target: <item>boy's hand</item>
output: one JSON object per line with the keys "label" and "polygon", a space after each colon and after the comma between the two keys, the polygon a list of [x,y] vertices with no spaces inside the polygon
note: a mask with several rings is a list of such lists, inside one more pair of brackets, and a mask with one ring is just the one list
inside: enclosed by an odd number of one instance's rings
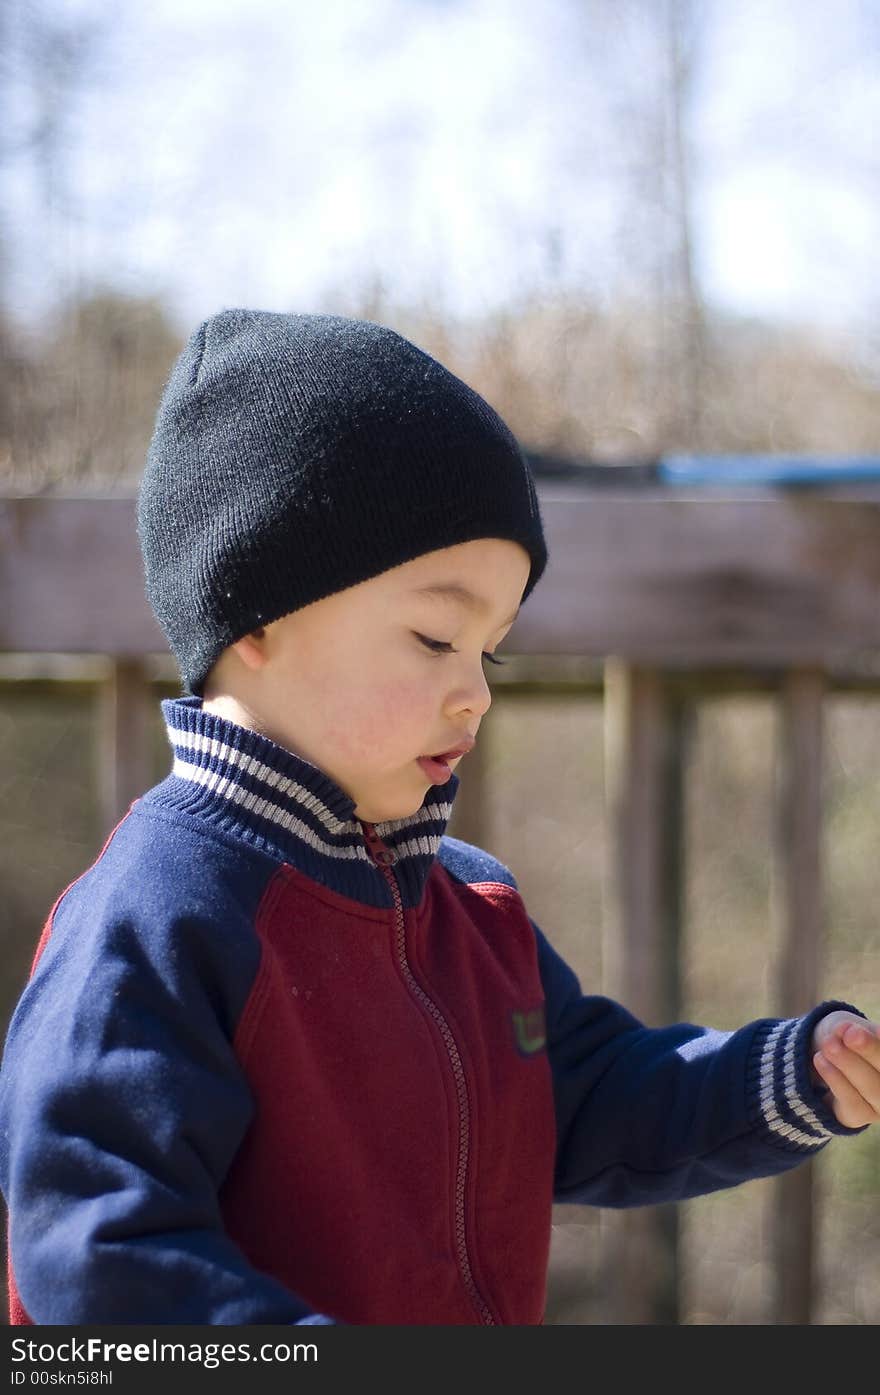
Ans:
{"label": "boy's hand", "polygon": [[846,1127],[855,1128],[880,1121],[880,1026],[845,1010],[835,1010],[820,1019],[813,1032],[813,1066],[816,1073],[831,1091],[832,1097],[828,1102],[839,1123]]}

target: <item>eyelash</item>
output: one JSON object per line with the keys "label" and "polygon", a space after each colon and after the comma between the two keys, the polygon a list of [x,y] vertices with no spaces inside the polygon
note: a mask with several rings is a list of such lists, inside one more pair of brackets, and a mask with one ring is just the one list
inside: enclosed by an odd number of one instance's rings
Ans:
{"label": "eyelash", "polygon": [[[416,632],[416,636],[420,641],[424,645],[433,652],[442,654],[458,652],[447,642],[433,640]],[[497,665],[502,665],[506,662],[483,650],[482,658],[487,660],[491,663]]]}

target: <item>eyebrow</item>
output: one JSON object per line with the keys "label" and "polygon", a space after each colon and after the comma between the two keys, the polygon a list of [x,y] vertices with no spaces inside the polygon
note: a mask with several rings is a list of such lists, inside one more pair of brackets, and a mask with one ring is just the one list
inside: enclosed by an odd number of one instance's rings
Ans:
{"label": "eyebrow", "polygon": [[[415,589],[415,594],[435,597],[455,599],[472,611],[480,612],[485,615],[492,609],[489,603],[461,583],[453,582],[424,585]],[[520,606],[506,621],[502,621],[502,625],[513,623],[519,614]]]}

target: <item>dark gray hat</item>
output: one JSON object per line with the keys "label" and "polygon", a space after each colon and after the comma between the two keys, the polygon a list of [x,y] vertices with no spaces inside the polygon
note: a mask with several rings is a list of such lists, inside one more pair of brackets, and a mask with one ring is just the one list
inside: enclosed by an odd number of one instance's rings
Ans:
{"label": "dark gray hat", "polygon": [[144,560],[147,596],[177,661],[186,691],[201,696],[208,671],[226,647],[255,628],[430,551],[486,536],[518,541],[533,559],[524,600],[545,569],[547,554],[534,483],[524,455],[506,424],[480,396],[425,352],[388,327],[342,317],[229,309],[209,318],[194,332],[171,371],[160,404],[137,500],[137,530]]}

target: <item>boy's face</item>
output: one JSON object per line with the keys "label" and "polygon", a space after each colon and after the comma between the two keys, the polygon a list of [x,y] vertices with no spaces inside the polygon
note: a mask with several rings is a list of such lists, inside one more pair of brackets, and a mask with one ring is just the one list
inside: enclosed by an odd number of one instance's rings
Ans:
{"label": "boy's face", "polygon": [[[419,764],[419,758],[445,752],[475,736],[491,700],[484,670],[483,652],[493,652],[510,630],[529,576],[530,560],[525,548],[506,540],[488,537],[427,554],[292,613],[236,642],[222,654],[205,687],[203,707],[257,730],[322,769],[356,801],[355,816],[373,823],[405,817],[419,809],[429,786],[442,782]],[[424,587],[461,586],[478,599],[472,606],[454,595],[425,592]],[[448,763],[456,770],[461,757]]]}

